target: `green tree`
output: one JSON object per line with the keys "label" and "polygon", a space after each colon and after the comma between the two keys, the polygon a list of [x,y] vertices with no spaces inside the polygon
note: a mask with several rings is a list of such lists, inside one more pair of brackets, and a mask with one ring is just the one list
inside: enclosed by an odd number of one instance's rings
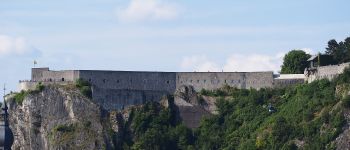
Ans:
{"label": "green tree", "polygon": [[307,66],[308,65],[307,60],[311,57],[310,55],[305,53],[304,51],[300,50],[293,50],[289,52],[284,56],[284,61],[281,69],[281,73],[284,74],[302,74]]}
{"label": "green tree", "polygon": [[337,64],[342,63],[350,61],[350,37],[349,37],[345,39],[344,42],[342,41],[338,43],[337,41],[333,39],[328,42],[328,46],[326,47],[326,51],[325,53],[331,56],[336,62]]}

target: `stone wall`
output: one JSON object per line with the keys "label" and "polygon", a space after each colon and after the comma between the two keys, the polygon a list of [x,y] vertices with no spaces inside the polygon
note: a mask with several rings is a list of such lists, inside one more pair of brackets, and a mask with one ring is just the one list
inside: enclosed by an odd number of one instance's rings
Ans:
{"label": "stone wall", "polygon": [[273,72],[151,72],[129,71],[106,71],[84,70],[51,71],[49,68],[34,68],[32,71],[32,78],[30,82],[26,82],[20,83],[20,88],[24,90],[34,88],[38,82],[42,82],[45,84],[49,84],[56,83],[65,84],[68,82],[73,82],[79,78],[88,81],[92,84],[92,99],[108,110],[119,109],[131,105],[143,104],[146,101],[159,101],[161,97],[170,94],[174,94],[176,89],[182,86],[192,86],[196,92],[203,89],[212,90],[220,88],[226,85],[243,89],[255,88],[254,89],[278,87],[293,84],[300,83],[304,80],[290,78],[286,79],[275,80],[274,78]]}
{"label": "stone wall", "polygon": [[175,82],[175,73],[161,72],[150,72],[118,71],[79,71],[79,77],[87,81],[100,88],[111,89],[120,89],[137,90],[160,91],[167,91],[172,94],[176,89]]}
{"label": "stone wall", "polygon": [[56,71],[49,70],[49,68],[33,68],[32,71],[32,77],[31,81],[38,81],[57,82],[64,81],[74,81],[79,78],[79,71],[72,70]]}
{"label": "stone wall", "polygon": [[225,85],[228,85],[233,87],[242,88],[240,89],[253,88],[258,89],[266,87],[272,87],[273,79],[273,72],[217,72],[188,72],[186,73],[177,73],[176,84],[177,82],[176,87],[179,87],[183,85],[188,85],[193,86],[196,91],[200,91],[202,89],[212,90],[220,88]]}
{"label": "stone wall", "polygon": [[343,72],[346,67],[349,67],[350,63],[344,63],[342,64],[334,65],[324,66],[318,67],[314,69],[306,69],[305,71],[306,81],[310,83],[311,82],[315,80],[327,78],[326,79],[332,80],[335,77]]}

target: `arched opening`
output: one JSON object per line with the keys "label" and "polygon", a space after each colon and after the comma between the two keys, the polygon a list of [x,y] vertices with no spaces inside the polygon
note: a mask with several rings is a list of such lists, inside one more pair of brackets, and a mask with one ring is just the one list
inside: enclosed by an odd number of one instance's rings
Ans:
{"label": "arched opening", "polygon": [[64,77],[63,79],[62,77],[61,81],[65,81]]}

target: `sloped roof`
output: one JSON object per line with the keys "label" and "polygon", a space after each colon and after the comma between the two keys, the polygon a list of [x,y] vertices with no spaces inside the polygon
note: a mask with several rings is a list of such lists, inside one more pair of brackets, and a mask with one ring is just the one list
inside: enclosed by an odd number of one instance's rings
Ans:
{"label": "sloped roof", "polygon": [[310,57],[307,61],[312,61],[318,57],[318,55],[314,55]]}

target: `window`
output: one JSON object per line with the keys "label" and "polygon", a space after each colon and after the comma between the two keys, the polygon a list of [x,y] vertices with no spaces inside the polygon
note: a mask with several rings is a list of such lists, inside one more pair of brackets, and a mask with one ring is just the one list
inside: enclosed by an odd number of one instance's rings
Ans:
{"label": "window", "polygon": [[197,80],[197,83],[201,82],[199,81],[201,80]]}
{"label": "window", "polygon": [[93,80],[90,78],[89,81],[90,82]]}
{"label": "window", "polygon": [[168,84],[171,82],[168,80],[167,83]]}
{"label": "window", "polygon": [[103,79],[103,83],[106,83],[106,79]]}
{"label": "window", "polygon": [[204,80],[204,83],[206,83],[206,80]]}
{"label": "window", "polygon": [[50,77],[49,81],[52,82],[52,79]]}
{"label": "window", "polygon": [[117,84],[118,83],[121,81],[117,80]]}
{"label": "window", "polygon": [[64,77],[63,79],[62,77],[61,81],[65,81]]}

